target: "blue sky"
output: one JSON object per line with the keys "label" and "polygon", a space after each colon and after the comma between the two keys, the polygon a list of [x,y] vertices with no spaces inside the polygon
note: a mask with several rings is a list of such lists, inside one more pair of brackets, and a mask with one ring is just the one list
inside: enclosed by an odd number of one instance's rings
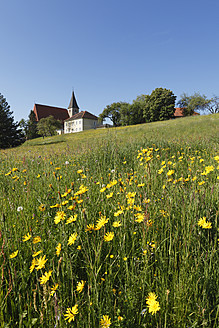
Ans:
{"label": "blue sky", "polygon": [[151,93],[155,88],[160,87],[171,89],[178,98],[184,92],[190,94],[196,91],[205,94],[209,97],[219,94],[219,0],[165,0],[113,0],[109,1],[101,0],[18,0],[0,0],[1,14],[0,24],[1,36],[0,65],[0,92],[8,101],[16,121],[22,118],[27,119],[31,109],[37,103],[60,107],[68,107],[73,87],[80,109],[99,115],[107,105],[119,101],[125,101],[131,103],[138,95]]}

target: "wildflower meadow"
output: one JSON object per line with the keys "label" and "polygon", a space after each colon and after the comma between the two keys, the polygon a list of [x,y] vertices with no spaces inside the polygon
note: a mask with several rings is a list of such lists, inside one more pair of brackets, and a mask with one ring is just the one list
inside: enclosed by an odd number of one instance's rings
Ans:
{"label": "wildflower meadow", "polygon": [[0,151],[0,327],[61,327],[132,327],[168,328],[219,327],[219,298],[218,251],[219,177],[219,114],[201,117],[146,124],[137,126],[90,131],[81,133],[28,141],[19,148]]}

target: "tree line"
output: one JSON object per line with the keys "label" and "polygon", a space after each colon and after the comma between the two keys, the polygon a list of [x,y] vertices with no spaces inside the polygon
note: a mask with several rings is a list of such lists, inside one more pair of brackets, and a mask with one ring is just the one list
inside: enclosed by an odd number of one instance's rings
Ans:
{"label": "tree line", "polygon": [[[130,104],[126,102],[116,102],[107,106],[99,116],[99,120],[104,120],[107,118],[111,120],[114,126],[121,126],[132,125],[151,122],[167,120],[174,117],[176,102],[176,97],[172,91],[164,88],[157,88],[149,95],[140,95]],[[177,103],[177,104],[182,110],[184,116],[188,116],[193,115],[195,111],[205,111],[213,114],[219,112],[219,97],[215,96],[209,99],[204,95],[196,92],[190,96],[184,92]]]}
{"label": "tree line", "polygon": [[[126,102],[116,102],[106,106],[103,111],[98,117],[101,121],[107,118],[111,120],[114,126],[121,126],[132,125],[150,122],[167,120],[174,117],[176,97],[172,91],[164,88],[157,88],[149,95],[140,95],[130,104]],[[21,122],[14,122],[13,114],[4,96],[0,92],[0,149],[3,149],[17,146],[26,140],[36,138],[42,136],[50,136],[56,134],[56,131],[62,127],[62,123],[51,116],[43,118],[38,122],[34,113],[31,109],[28,120],[21,119]],[[219,96],[214,96],[210,99],[205,96],[197,92],[189,96],[186,92],[182,94],[177,104],[183,111],[184,116],[192,115],[196,111],[204,111],[212,114],[219,113]]]}

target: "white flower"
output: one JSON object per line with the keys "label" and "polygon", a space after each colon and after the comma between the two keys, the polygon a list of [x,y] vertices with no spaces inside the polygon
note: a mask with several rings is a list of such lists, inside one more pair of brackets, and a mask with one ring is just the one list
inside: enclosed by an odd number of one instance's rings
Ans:
{"label": "white flower", "polygon": [[21,206],[17,208],[17,210],[18,212],[23,210],[23,207]]}
{"label": "white flower", "polygon": [[66,160],[65,165],[68,165],[70,163],[67,161]]}

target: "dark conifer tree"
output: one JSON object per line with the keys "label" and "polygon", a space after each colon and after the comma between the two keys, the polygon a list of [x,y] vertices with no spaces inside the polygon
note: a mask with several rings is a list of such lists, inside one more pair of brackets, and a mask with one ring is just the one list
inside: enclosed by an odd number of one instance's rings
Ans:
{"label": "dark conifer tree", "polygon": [[10,112],[10,107],[7,102],[3,95],[0,92],[0,148],[4,149],[12,147],[17,146],[23,142],[23,135],[21,129],[19,129],[19,124],[16,122],[14,122],[14,117],[12,116],[13,112],[11,110]]}

